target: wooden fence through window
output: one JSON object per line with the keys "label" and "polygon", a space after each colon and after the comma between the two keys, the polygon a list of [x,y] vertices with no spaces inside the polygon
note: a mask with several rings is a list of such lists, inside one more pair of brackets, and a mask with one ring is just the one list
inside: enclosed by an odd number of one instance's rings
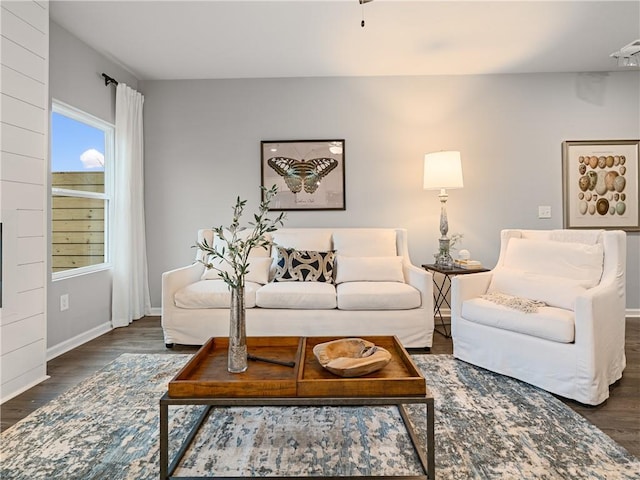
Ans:
{"label": "wooden fence through window", "polygon": [[[56,272],[103,263],[105,259],[105,200],[56,195],[52,197],[52,271]],[[104,192],[104,172],[54,172],[52,176],[52,187],[94,192]]]}

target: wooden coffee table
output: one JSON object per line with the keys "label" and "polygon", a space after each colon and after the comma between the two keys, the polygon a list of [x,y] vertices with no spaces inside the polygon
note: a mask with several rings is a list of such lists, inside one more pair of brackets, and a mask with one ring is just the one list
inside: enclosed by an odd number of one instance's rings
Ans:
{"label": "wooden coffee table", "polygon": [[[387,349],[393,355],[390,363],[381,370],[361,377],[345,378],[334,375],[321,367],[312,352],[314,346],[340,337],[249,337],[247,341],[249,353],[258,357],[284,362],[295,362],[293,367],[259,361],[250,361],[248,370],[239,374],[228,373],[226,369],[228,338],[211,338],[169,383],[168,390],[160,400],[160,479],[189,478],[172,476],[210,412],[216,406],[232,407],[239,406],[371,406],[396,405],[424,471],[423,475],[401,476],[408,479],[435,479],[434,448],[434,401],[423,376],[395,336],[368,336],[363,338]],[[170,463],[169,457],[169,405],[205,405],[202,413]],[[404,404],[425,404],[427,436],[426,453],[412,426]],[[380,477],[344,476],[339,478],[363,479]],[[336,477],[313,476],[319,479]],[[197,477],[211,479],[220,477]]]}

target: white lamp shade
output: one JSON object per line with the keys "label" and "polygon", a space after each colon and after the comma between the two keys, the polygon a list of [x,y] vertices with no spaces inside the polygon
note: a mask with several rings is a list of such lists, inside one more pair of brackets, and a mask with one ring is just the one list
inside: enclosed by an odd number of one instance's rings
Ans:
{"label": "white lamp shade", "polygon": [[423,186],[425,190],[463,188],[463,178],[460,151],[441,151],[431,153],[425,154],[424,161],[424,177]]}

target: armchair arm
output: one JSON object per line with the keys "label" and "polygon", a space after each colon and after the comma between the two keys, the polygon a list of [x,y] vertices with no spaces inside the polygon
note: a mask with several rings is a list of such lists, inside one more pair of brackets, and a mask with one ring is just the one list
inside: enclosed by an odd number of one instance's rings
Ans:
{"label": "armchair arm", "polygon": [[576,298],[575,307],[575,343],[592,355],[591,361],[598,365],[609,365],[620,352],[624,352],[625,340],[625,287],[619,288],[613,283],[592,288]]}
{"label": "armchair arm", "polygon": [[491,281],[492,275],[492,271],[487,272],[482,272],[469,275],[459,275],[452,278],[451,283],[451,317],[453,322],[454,318],[460,317],[462,303],[466,300],[477,297],[486,293]]}
{"label": "armchair arm", "polygon": [[625,348],[625,297],[624,286],[620,287],[613,282],[590,289],[576,298],[575,311],[576,374],[582,378],[590,379],[594,391],[584,393],[593,399],[593,405],[605,400],[609,394],[608,386],[620,378],[626,365]]}

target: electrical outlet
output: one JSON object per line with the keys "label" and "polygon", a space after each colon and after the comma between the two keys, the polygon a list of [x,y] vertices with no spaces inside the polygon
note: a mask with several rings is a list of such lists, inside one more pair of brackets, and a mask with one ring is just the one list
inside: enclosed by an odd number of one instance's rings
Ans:
{"label": "electrical outlet", "polygon": [[60,296],[60,311],[65,311],[69,309],[69,294],[64,294]]}
{"label": "electrical outlet", "polygon": [[546,219],[551,218],[551,207],[549,206],[539,206],[538,209],[538,218],[542,219]]}

